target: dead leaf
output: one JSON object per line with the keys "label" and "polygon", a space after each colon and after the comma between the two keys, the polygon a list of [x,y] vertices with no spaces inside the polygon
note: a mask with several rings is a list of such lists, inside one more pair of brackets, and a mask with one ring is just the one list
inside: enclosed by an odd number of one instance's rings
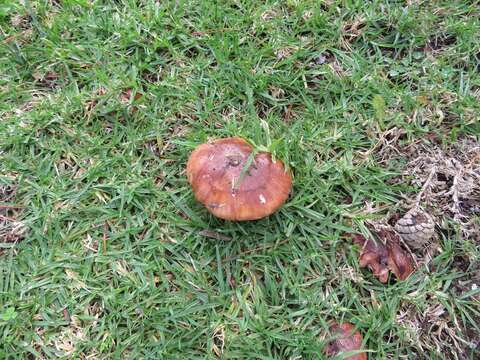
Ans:
{"label": "dead leaf", "polygon": [[[133,90],[131,89],[127,89],[123,91],[122,91],[119,97],[120,102],[121,102],[126,105],[135,102],[140,99],[143,95],[143,94],[139,92],[135,92],[135,93],[132,99],[132,96]],[[132,112],[130,113],[134,113],[138,110],[137,106],[131,106],[130,111]]]}
{"label": "dead leaf", "polygon": [[[335,339],[327,345],[325,352],[328,357],[334,357],[342,353],[355,351],[362,350],[362,337],[359,331],[354,332],[355,326],[349,323],[338,324],[335,323],[331,325],[330,330],[331,334]],[[360,353],[351,356],[345,357],[345,360],[367,360],[367,353]]]}
{"label": "dead leaf", "polygon": [[348,234],[352,238],[354,242],[362,247],[359,258],[359,263],[361,267],[368,267],[373,273],[382,283],[387,283],[389,272],[391,272],[400,280],[405,280],[415,270],[411,258],[402,248],[397,235],[393,232],[385,230],[379,230],[378,236],[381,240],[375,241],[371,239],[366,239],[362,234]]}
{"label": "dead leaf", "polygon": [[[132,97],[133,90],[130,88],[121,92],[120,96],[119,97],[121,102],[125,104],[130,102]],[[135,101],[139,99],[143,96],[142,93],[138,92],[136,92],[133,98],[133,101]]]}
{"label": "dead leaf", "polygon": [[64,310],[63,308],[63,312],[62,310],[63,314],[64,320],[68,322],[69,324],[71,320],[71,318],[67,308],[65,308]]}
{"label": "dead leaf", "polygon": [[60,76],[57,72],[52,71],[48,71],[44,74],[39,73],[41,72],[34,72],[33,75],[34,78],[41,86],[52,89],[58,86],[59,85],[57,80],[61,77]]}

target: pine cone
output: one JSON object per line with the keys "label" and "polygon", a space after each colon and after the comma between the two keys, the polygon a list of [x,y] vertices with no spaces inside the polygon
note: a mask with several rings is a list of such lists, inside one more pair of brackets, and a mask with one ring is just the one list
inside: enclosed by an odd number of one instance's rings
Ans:
{"label": "pine cone", "polygon": [[435,224],[431,216],[423,211],[415,208],[413,208],[406,213],[403,217],[398,220],[395,226],[395,229],[406,243],[415,249],[419,249],[426,245],[433,236],[435,232],[434,228]]}

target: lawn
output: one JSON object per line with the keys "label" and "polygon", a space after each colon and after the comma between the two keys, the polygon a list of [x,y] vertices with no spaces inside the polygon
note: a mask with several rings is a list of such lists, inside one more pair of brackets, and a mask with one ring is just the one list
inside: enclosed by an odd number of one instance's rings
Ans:
{"label": "lawn", "polygon": [[[351,322],[361,334],[370,359],[478,359],[480,355],[480,191],[474,178],[466,198],[453,191],[454,208],[448,206],[449,195],[425,192],[425,161],[415,168],[416,158],[457,156],[468,171],[479,167],[480,61],[480,4],[476,1],[359,1],[353,0],[289,1],[3,0],[0,4],[0,334],[0,359],[143,359],[323,359],[331,322]],[[195,147],[212,138],[239,136],[270,149],[293,171],[293,192],[285,205],[271,217],[251,222],[229,222],[217,219],[195,200],[184,172],[188,156]],[[385,224],[404,213],[416,197],[436,220],[436,239],[426,248],[413,252],[418,268],[407,280],[381,283],[370,270],[359,266],[359,249],[346,234],[368,232],[372,225]],[[455,171],[433,177],[453,188],[458,183]]]}

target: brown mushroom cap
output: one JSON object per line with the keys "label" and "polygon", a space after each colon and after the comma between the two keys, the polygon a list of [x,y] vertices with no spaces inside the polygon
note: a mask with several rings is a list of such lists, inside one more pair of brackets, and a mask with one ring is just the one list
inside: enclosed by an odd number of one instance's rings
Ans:
{"label": "brown mushroom cap", "polygon": [[[359,331],[355,332],[355,326],[349,323],[345,323],[337,324],[335,323],[331,325],[330,330],[335,337],[335,339],[330,343],[328,345],[325,350],[328,357],[333,357],[342,353],[342,352],[346,352],[358,350],[362,350],[362,344],[363,338]],[[354,355],[346,357],[345,360],[367,360],[367,355],[365,352]]]}
{"label": "brown mushroom cap", "polygon": [[273,213],[286,201],[292,186],[292,179],[280,160],[273,161],[270,152],[260,152],[256,154],[248,169],[244,169],[254,147],[241,138],[235,137],[221,139],[206,143],[197,147],[190,156],[187,165],[187,176],[197,200],[205,205],[211,213],[222,219],[239,221],[260,219]]}

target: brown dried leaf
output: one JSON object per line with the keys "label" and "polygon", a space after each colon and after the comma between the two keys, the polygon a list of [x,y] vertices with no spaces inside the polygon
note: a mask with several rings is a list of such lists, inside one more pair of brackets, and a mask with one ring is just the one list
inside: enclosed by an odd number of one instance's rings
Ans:
{"label": "brown dried leaf", "polygon": [[68,322],[69,324],[71,320],[71,318],[67,308],[64,308],[62,311],[64,320]]}
{"label": "brown dried leaf", "polygon": [[[362,349],[362,337],[359,331],[354,332],[355,326],[349,323],[337,324],[335,323],[331,325],[330,330],[335,339],[327,345],[325,352],[328,357],[333,357],[345,352],[357,351]],[[367,353],[360,353],[350,356],[346,357],[345,360],[367,360]]]}
{"label": "brown dried leaf", "polygon": [[[130,88],[121,92],[121,93],[119,97],[120,101],[124,104],[129,104],[130,102],[134,102],[140,99],[143,95],[142,93],[138,92],[135,93],[132,100],[132,94],[133,90]],[[131,107],[131,112],[134,113],[139,109],[135,105]]]}
{"label": "brown dried leaf", "polygon": [[58,79],[60,78],[60,74],[54,71],[48,71],[44,74],[43,74],[39,72],[34,72],[33,75],[34,78],[41,86],[52,89],[58,86]]}
{"label": "brown dried leaf", "polygon": [[[131,100],[133,90],[130,88],[121,92],[120,96],[119,97],[121,102],[125,104],[130,102],[130,98]],[[134,102],[142,97],[142,93],[138,92],[136,92],[133,98]]]}
{"label": "brown dried leaf", "polygon": [[388,268],[388,253],[387,249],[384,245],[379,242],[375,243],[375,242],[371,240],[367,240],[363,235],[357,234],[352,234],[351,236],[354,242],[355,243],[362,247],[362,249],[359,257],[359,261],[360,267],[368,267],[379,280],[384,283],[387,282],[388,278],[389,269]]}
{"label": "brown dried leaf", "polygon": [[373,273],[382,283],[387,283],[389,272],[391,272],[400,280],[405,280],[414,270],[414,268],[411,257],[401,248],[398,237],[394,232],[383,230],[379,230],[378,235],[382,241],[374,241],[371,239],[366,239],[363,235],[357,234],[350,234],[354,242],[362,247],[359,259],[359,263],[361,267],[368,267]]}

